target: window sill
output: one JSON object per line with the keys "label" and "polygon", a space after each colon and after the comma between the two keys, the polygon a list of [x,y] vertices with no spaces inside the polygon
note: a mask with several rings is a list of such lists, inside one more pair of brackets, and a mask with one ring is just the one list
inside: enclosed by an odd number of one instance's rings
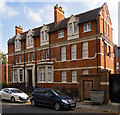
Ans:
{"label": "window sill", "polygon": [[68,34],[68,38],[70,36],[74,36],[80,34],[78,33],[74,33],[72,34]]}
{"label": "window sill", "polygon": [[77,81],[74,82],[74,81],[71,83],[77,83]]}
{"label": "window sill", "polygon": [[81,59],[90,59],[88,57],[84,57]]}
{"label": "window sill", "polygon": [[58,39],[63,38],[65,37],[63,35],[62,37],[58,37]]}
{"label": "window sill", "polygon": [[83,31],[83,33],[90,32],[92,31],[90,30],[86,31]]}

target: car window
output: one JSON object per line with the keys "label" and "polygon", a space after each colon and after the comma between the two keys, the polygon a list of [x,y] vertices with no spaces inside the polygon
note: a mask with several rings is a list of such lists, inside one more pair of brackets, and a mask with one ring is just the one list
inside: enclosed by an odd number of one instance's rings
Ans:
{"label": "car window", "polygon": [[45,90],[40,89],[38,90],[37,90],[33,93],[44,94],[45,94]]}
{"label": "car window", "polygon": [[54,94],[50,91],[46,91],[45,94],[46,96],[50,96]]}
{"label": "car window", "polygon": [[53,91],[55,95],[66,95],[64,93],[57,89],[53,90],[51,91]]}
{"label": "car window", "polygon": [[11,90],[5,89],[4,88],[3,92],[9,93],[10,91]]}
{"label": "car window", "polygon": [[17,89],[11,89],[12,93],[21,93],[23,92]]}

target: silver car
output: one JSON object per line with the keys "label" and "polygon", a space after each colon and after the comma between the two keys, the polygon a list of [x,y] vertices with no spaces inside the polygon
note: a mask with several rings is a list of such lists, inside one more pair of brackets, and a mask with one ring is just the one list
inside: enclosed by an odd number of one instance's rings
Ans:
{"label": "silver car", "polygon": [[0,93],[0,97],[1,99],[10,100],[12,103],[17,102],[25,102],[29,101],[29,96],[20,90],[16,88],[5,88],[1,90]]}

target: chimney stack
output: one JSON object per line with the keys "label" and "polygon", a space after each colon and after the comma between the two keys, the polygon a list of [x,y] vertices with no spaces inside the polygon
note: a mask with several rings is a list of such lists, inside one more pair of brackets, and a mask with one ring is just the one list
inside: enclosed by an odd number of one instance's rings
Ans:
{"label": "chimney stack", "polygon": [[61,5],[59,8],[57,3],[55,7],[54,5],[54,24],[57,25],[59,21],[62,21],[60,20],[64,19],[64,10],[63,12]]}
{"label": "chimney stack", "polygon": [[23,30],[21,26],[17,27],[19,26],[15,26],[15,32],[16,36],[19,32],[19,34],[23,33]]}

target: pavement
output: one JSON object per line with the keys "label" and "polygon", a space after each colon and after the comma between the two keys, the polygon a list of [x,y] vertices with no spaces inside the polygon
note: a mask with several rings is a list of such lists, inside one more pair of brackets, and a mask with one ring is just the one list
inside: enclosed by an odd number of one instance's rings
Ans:
{"label": "pavement", "polygon": [[107,113],[120,114],[120,103],[112,103],[100,105],[101,104],[92,104],[91,101],[85,101],[83,102],[77,102],[76,107],[76,109],[78,109],[92,111],[101,112],[99,113],[103,112]]}

